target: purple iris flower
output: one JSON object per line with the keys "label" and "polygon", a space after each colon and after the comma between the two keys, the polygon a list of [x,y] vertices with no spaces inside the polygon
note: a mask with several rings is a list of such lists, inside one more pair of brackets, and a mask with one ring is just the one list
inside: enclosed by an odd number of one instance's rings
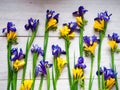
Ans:
{"label": "purple iris flower", "polygon": [[[102,75],[103,71],[101,67],[100,68],[100,75]],[[98,71],[97,70],[96,75],[98,75]]]}
{"label": "purple iris flower", "polygon": [[62,48],[57,45],[52,45],[52,56],[53,54],[56,58],[57,57],[61,54],[66,54],[66,52],[65,51],[61,49]]}
{"label": "purple iris flower", "polygon": [[38,65],[37,67],[36,65],[36,73],[35,73],[37,77],[40,73],[41,74],[46,75],[47,74],[47,70],[45,69],[52,67],[52,64],[48,64],[48,61],[41,60],[39,64]]}
{"label": "purple iris flower", "polygon": [[100,20],[104,19],[106,22],[110,20],[110,16],[113,14],[108,15],[107,11],[99,13],[98,12],[98,17],[95,18],[95,20]]}
{"label": "purple iris flower", "polygon": [[86,46],[90,46],[90,37],[88,36],[84,36],[83,39],[85,43],[86,44],[88,45]]}
{"label": "purple iris flower", "polygon": [[71,32],[75,31],[76,30],[78,25],[77,24],[76,22],[69,22],[68,25],[69,29],[70,27]]}
{"label": "purple iris flower", "polygon": [[32,29],[30,30],[35,31],[36,28],[39,23],[39,20],[38,20],[31,18],[29,19],[28,20],[28,24],[25,25],[25,29],[27,30]]}
{"label": "purple iris flower", "polygon": [[79,57],[78,60],[78,62],[75,66],[75,68],[80,68],[85,69],[86,67],[86,65],[82,63],[84,63],[84,58],[83,57]]}
{"label": "purple iris flower", "polygon": [[55,11],[51,10],[47,10],[46,12],[46,14],[47,12],[46,17],[48,20],[52,18],[56,19],[58,23],[59,14],[60,13],[58,13],[54,15]]}
{"label": "purple iris flower", "polygon": [[2,29],[2,33],[9,33],[11,31],[16,32],[15,24],[11,23],[13,22],[8,22],[7,25],[7,27]]}
{"label": "purple iris flower", "polygon": [[39,55],[44,56],[44,53],[42,49],[41,50],[41,46],[40,48],[37,44],[35,46],[34,44],[32,48],[31,49],[32,54],[33,53],[37,53],[38,55],[41,54]]}
{"label": "purple iris flower", "polygon": [[73,12],[73,15],[76,16],[82,16],[83,18],[83,15],[89,10],[84,9],[83,5],[82,7],[81,5],[78,9],[78,11]]}
{"label": "purple iris flower", "polygon": [[11,61],[20,60],[24,58],[25,58],[25,54],[23,54],[23,52],[21,48],[20,47],[20,51],[18,53],[18,48],[12,48],[11,53],[10,59]]}
{"label": "purple iris flower", "polygon": [[[98,40],[97,38],[94,34],[90,40],[90,37],[88,36],[84,36],[83,39],[86,45],[89,46],[93,45],[94,42],[99,42],[99,38]],[[92,40],[92,44],[91,42]]]}
{"label": "purple iris flower", "polygon": [[69,30],[70,28],[70,33],[74,32],[75,30],[79,30],[77,28],[78,26],[76,22],[70,22],[68,23],[64,23],[63,26],[68,26]]}
{"label": "purple iris flower", "polygon": [[117,33],[113,33],[111,37],[109,33],[108,36],[109,41],[110,40],[113,40],[117,42],[115,43],[120,43],[120,39],[118,34]]}
{"label": "purple iris flower", "polygon": [[[117,74],[118,73],[114,73],[116,72],[112,69],[107,69],[106,67],[102,68],[104,69],[100,68],[100,75],[104,74],[104,79],[106,80],[110,78],[115,78]],[[96,73],[98,76],[98,71]]]}

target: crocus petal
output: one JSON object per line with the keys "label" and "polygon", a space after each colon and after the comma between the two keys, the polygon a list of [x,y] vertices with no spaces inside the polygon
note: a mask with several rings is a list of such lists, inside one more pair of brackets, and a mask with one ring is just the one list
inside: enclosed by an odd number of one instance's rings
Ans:
{"label": "crocus petal", "polygon": [[13,66],[17,72],[18,70],[19,69],[25,65],[25,61],[23,60],[19,60],[21,61],[17,60],[13,62]]}
{"label": "crocus petal", "polygon": [[106,81],[106,85],[107,89],[109,89],[110,90],[113,86],[115,83],[115,78],[111,78]]}
{"label": "crocus petal", "polygon": [[111,40],[113,41],[109,41],[108,43],[112,49],[113,50],[115,50],[117,47],[118,45],[115,41]]}
{"label": "crocus petal", "polygon": [[95,20],[94,23],[94,29],[98,31],[104,30],[104,20],[103,19],[99,21]]}

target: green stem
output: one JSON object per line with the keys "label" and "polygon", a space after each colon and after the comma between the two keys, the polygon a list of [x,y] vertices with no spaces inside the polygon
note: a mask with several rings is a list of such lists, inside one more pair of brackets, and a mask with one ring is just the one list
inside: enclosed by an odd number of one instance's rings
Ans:
{"label": "green stem", "polygon": [[91,90],[92,88],[92,82],[93,84],[92,79],[93,67],[94,61],[94,57],[95,56],[91,55],[91,64],[90,73],[89,86],[88,90]]}
{"label": "green stem", "polygon": [[[25,65],[24,65],[22,77],[21,84],[24,82],[26,69],[27,61],[29,51],[28,46],[28,42],[30,41],[27,41],[26,47],[25,60]],[[29,39],[28,38],[28,40],[29,40]]]}
{"label": "green stem", "polygon": [[46,54],[48,42],[49,31],[46,31],[45,35],[44,36],[44,53],[43,60],[47,59],[46,58]]}
{"label": "green stem", "polygon": [[100,68],[101,56],[101,50],[102,42],[104,35],[101,31],[100,34],[99,38],[100,40],[98,50],[98,68],[97,66],[98,70],[98,90],[100,90]]}
{"label": "green stem", "polygon": [[71,75],[70,68],[69,55],[69,48],[70,42],[66,40],[65,41],[66,54],[67,64],[68,72],[69,80],[70,90],[73,90],[71,88],[72,84],[72,80]]}
{"label": "green stem", "polygon": [[111,48],[111,57],[112,59],[111,60],[112,68],[115,72],[115,68],[114,65],[115,65],[114,60],[114,52]]}
{"label": "green stem", "polygon": [[8,79],[7,86],[7,90],[10,90],[10,86],[12,79],[12,71],[10,58],[10,53],[12,52],[10,52],[12,47],[12,43],[8,41],[7,48],[7,56],[8,62],[7,60],[8,68]]}
{"label": "green stem", "polygon": [[84,28],[81,28],[80,32],[79,41],[79,46],[80,56],[83,56],[83,34]]}
{"label": "green stem", "polygon": [[35,37],[38,30],[39,25],[38,24],[35,30],[34,30],[30,39],[30,41],[28,36],[28,38],[26,46],[26,51],[25,56],[26,54],[25,59],[25,64],[23,70],[22,78],[21,83],[23,83],[25,78],[26,70],[27,62],[28,58],[28,54],[31,46],[33,42]]}
{"label": "green stem", "polygon": [[[119,87],[117,75],[116,74],[115,81],[116,81],[115,84],[116,90],[119,90]],[[115,70],[115,72],[116,72],[116,71]]]}
{"label": "green stem", "polygon": [[17,73],[19,72],[15,71],[13,73],[13,81],[12,82],[13,90],[17,90]]}
{"label": "green stem", "polygon": [[41,78],[39,86],[39,90],[42,90],[42,87],[44,75],[41,75]]}
{"label": "green stem", "polygon": [[78,90],[78,81],[75,81],[74,84],[74,90]]}
{"label": "green stem", "polygon": [[102,90],[105,90],[106,89],[105,84],[104,74],[102,74]]}
{"label": "green stem", "polygon": [[49,30],[47,29],[47,25],[48,21],[46,20],[45,26],[44,37],[44,47],[43,45],[44,49],[44,53],[43,60],[47,59],[46,58],[46,54],[48,42],[49,34]]}
{"label": "green stem", "polygon": [[[112,69],[116,72],[115,66],[113,65],[115,65],[114,60],[114,52],[111,48],[111,56],[112,60],[111,58]],[[116,81],[115,84],[116,90],[119,90],[118,84],[118,80],[116,75],[115,80]]]}
{"label": "green stem", "polygon": [[54,57],[54,64],[55,76],[55,81],[57,82],[58,79],[60,75],[60,73],[58,69],[57,63],[57,59],[58,58]]}
{"label": "green stem", "polygon": [[32,68],[32,78],[33,82],[32,86],[32,90],[34,90],[35,80],[35,69],[38,58],[38,53],[34,53],[33,56],[33,61],[32,65],[33,63]]}
{"label": "green stem", "polygon": [[50,90],[50,72],[48,67],[47,70],[47,90]]}
{"label": "green stem", "polygon": [[[47,24],[48,22],[46,18],[45,26],[44,37],[44,44],[43,45],[44,49],[44,53],[43,60],[47,59],[46,58],[46,54],[48,42],[49,30],[47,28]],[[40,80],[39,90],[42,90],[42,85],[44,76],[41,76],[41,82]]]}
{"label": "green stem", "polygon": [[[81,27],[79,39],[79,46],[80,56],[84,57],[83,56],[83,35],[84,27],[85,26]],[[84,86],[85,83],[83,79],[83,90],[85,90],[85,84]]]}
{"label": "green stem", "polygon": [[54,77],[54,66],[53,64],[52,71],[52,77],[53,85],[53,89],[56,90],[56,81]]}

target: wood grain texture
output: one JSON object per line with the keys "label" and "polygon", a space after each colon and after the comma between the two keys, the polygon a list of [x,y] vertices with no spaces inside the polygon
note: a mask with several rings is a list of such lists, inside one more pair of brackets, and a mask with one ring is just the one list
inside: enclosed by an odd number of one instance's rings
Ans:
{"label": "wood grain texture", "polygon": [[[13,45],[13,47],[15,47],[22,48],[25,53],[26,40],[27,42],[28,34],[29,32],[24,29],[24,25],[28,22],[27,21],[30,17],[35,18],[40,20],[40,24],[38,32],[34,42],[34,44],[38,44],[39,46],[43,47],[44,26],[45,24],[46,10],[49,9],[55,10],[56,12],[60,13],[58,28],[62,27],[62,24],[65,23],[72,21],[75,21],[75,17],[72,16],[72,12],[73,12],[78,9],[79,6],[83,5],[88,11],[85,15],[85,19],[89,21],[85,28],[84,35],[92,36],[94,34],[98,36],[98,33],[95,33],[93,29],[93,25],[94,19],[97,15],[99,12],[107,10],[108,12],[113,14],[107,28],[106,36],[103,41],[102,49],[101,66],[105,66],[110,67],[110,62],[111,58],[110,53],[110,48],[108,44],[107,34],[111,34],[114,32],[118,33],[120,36],[120,31],[119,27],[120,25],[119,21],[120,15],[119,8],[120,10],[120,0],[69,0],[0,0],[0,29],[4,28],[9,20],[15,23],[17,30],[18,40],[19,44],[17,45]],[[0,58],[1,56],[0,63],[0,90],[6,90],[7,82],[7,49],[6,47],[7,43],[6,38],[2,32],[0,32]],[[65,50],[64,40],[58,38],[59,34],[59,28],[56,32],[50,31],[48,47],[47,54],[47,60],[49,60],[51,64],[53,61],[53,59],[51,51],[51,47],[53,44],[57,44],[63,48]],[[75,39],[71,41],[70,50],[70,65],[71,69],[73,68],[74,56],[74,52],[75,54],[76,62],[79,55],[79,37],[78,39],[79,33],[76,33],[76,35]],[[68,82],[67,67],[65,67],[57,84],[57,89],[60,90],[69,90]],[[97,68],[97,54],[98,48],[97,46],[95,53],[95,60],[93,72],[94,78],[93,90],[97,90],[97,84],[96,86],[97,80],[96,72]],[[88,84],[89,75],[90,67],[90,59],[89,57],[85,57],[85,62],[87,66],[85,70],[86,80],[85,78],[86,84],[86,89],[84,90],[87,90]],[[32,55],[30,51],[29,53],[29,57],[27,66],[26,79],[30,78],[32,63]],[[119,82],[120,85],[120,55],[116,53],[115,56],[115,62],[118,74]],[[18,76],[18,89],[16,90],[19,90],[20,83],[22,74],[22,70],[20,70]],[[37,77],[36,85],[35,86],[35,90],[37,90],[38,89],[40,77]],[[43,89],[43,90],[47,90],[46,87],[46,80],[44,80]],[[40,56],[38,62],[43,58],[41,57]],[[51,90],[53,90],[52,87],[53,89],[52,84],[51,85]],[[66,58],[64,55],[61,57]],[[52,83],[52,77],[51,79],[51,83]],[[115,90],[115,88],[111,89]]]}

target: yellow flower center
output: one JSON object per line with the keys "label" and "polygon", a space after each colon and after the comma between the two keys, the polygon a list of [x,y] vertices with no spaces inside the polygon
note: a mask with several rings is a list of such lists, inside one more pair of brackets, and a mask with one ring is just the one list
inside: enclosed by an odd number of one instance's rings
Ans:
{"label": "yellow flower center", "polygon": [[18,70],[19,69],[25,65],[25,61],[23,60],[17,60],[13,62],[13,66],[16,70],[17,72]]}
{"label": "yellow flower center", "polygon": [[56,27],[57,25],[57,20],[53,18],[51,18],[48,22],[47,29]]}
{"label": "yellow flower center", "polygon": [[115,79],[113,78],[108,78],[110,79],[106,80],[106,85],[108,90],[110,90],[113,86],[115,83]]}
{"label": "yellow flower center", "polygon": [[58,57],[57,60],[57,66],[60,73],[61,73],[64,67],[67,62],[67,61],[62,58]]}
{"label": "yellow flower center", "polygon": [[60,28],[60,32],[61,36],[67,36],[69,34],[70,30],[68,27],[69,26],[65,26],[62,28]]}
{"label": "yellow flower center", "polygon": [[76,16],[76,21],[79,26],[81,27],[83,25],[83,21],[81,16],[77,17]]}
{"label": "yellow flower center", "polygon": [[85,77],[83,75],[84,72],[83,71],[81,68],[76,68],[75,70],[75,68],[71,71],[73,71],[73,75],[74,79],[84,79]]}
{"label": "yellow flower center", "polygon": [[30,90],[32,86],[33,80],[25,80],[23,84],[21,84],[20,89],[21,90]]}
{"label": "yellow flower center", "polygon": [[104,30],[104,25],[105,23],[103,19],[102,20],[98,20],[100,21],[96,20],[94,22],[94,29],[98,31],[100,31]]}
{"label": "yellow flower center", "polygon": [[69,34],[68,37],[72,39],[73,38],[75,37],[75,32],[73,32]]}
{"label": "yellow flower center", "polygon": [[10,31],[11,32],[7,33],[7,37],[8,41],[11,40],[18,38],[17,37],[16,32]]}
{"label": "yellow flower center", "polygon": [[117,48],[118,44],[117,45],[116,41],[112,40],[108,42],[108,43],[112,49],[113,51]]}
{"label": "yellow flower center", "polygon": [[90,52],[94,55],[94,52],[97,45],[97,42],[94,42],[92,46],[89,46],[85,45],[84,48],[85,51],[89,51]]}

